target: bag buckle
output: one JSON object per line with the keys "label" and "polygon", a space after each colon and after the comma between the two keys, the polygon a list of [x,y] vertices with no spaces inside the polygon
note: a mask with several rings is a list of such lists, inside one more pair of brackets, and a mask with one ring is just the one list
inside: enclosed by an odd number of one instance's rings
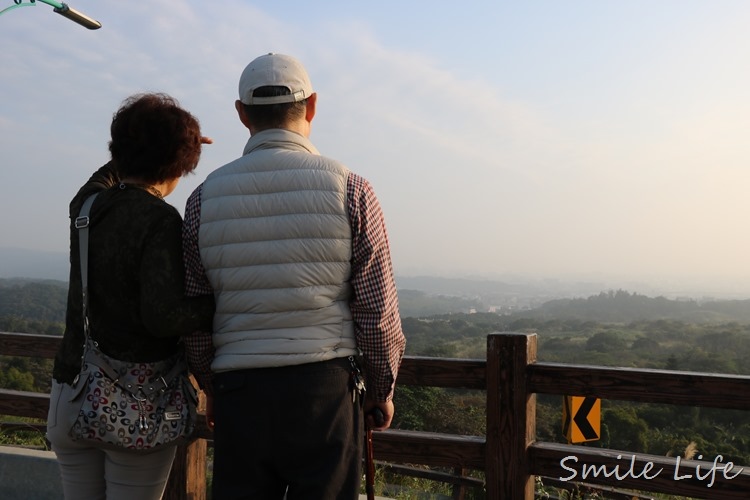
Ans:
{"label": "bag buckle", "polygon": [[75,219],[75,227],[76,229],[80,229],[85,228],[89,226],[90,220],[89,216],[80,216]]}

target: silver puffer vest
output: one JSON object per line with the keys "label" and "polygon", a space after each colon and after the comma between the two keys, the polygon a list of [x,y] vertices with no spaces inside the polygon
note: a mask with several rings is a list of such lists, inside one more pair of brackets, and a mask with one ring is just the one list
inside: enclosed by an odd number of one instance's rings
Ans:
{"label": "silver puffer vest", "polygon": [[202,260],[216,295],[216,312],[214,322],[215,359],[211,368],[216,372],[240,369],[294,365],[348,356],[357,353],[349,304],[350,288],[351,232],[346,200],[348,169],[336,161],[320,156],[308,139],[291,131],[272,129],[254,134],[245,146],[244,156],[212,172],[203,185],[199,240]]}

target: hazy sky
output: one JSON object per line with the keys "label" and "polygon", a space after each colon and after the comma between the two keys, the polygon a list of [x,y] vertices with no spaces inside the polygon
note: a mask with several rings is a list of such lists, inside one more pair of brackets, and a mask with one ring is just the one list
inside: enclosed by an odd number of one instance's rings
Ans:
{"label": "hazy sky", "polygon": [[[397,275],[522,273],[535,276],[612,275],[650,279],[672,278],[750,281],[750,175],[747,164],[750,157],[750,1],[580,0],[447,2],[438,1],[314,2],[69,0],[68,5],[102,22],[103,28],[92,32],[52,12],[48,5],[18,8],[0,16],[0,222],[1,246],[63,251],[68,247],[67,204],[79,186],[107,159],[111,114],[129,94],[148,90],[168,92],[198,117],[214,144],[205,148],[197,174],[185,179],[167,200],[182,212],[187,196],[208,173],[241,154],[247,135],[234,113],[238,76],[250,59],[267,52],[289,53],[304,61],[320,99],[311,138],[322,154],[337,158],[372,182],[386,213]],[[0,0],[0,9],[12,5],[12,0]]]}

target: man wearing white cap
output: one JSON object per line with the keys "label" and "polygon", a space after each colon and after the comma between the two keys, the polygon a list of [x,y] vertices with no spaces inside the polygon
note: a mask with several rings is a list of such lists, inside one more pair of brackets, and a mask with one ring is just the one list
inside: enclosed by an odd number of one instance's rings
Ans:
{"label": "man wearing white cap", "polygon": [[387,235],[381,208],[369,183],[336,161],[320,155],[309,139],[317,98],[305,69],[297,59],[279,54],[267,54],[254,59],[241,74],[236,111],[251,135],[240,158],[214,171],[188,200],[185,212],[185,252],[188,292],[194,295],[214,293],[217,303],[212,342],[200,350],[200,336],[193,337],[189,348],[194,367],[210,359],[211,383],[204,374],[198,377],[210,398],[215,425],[213,497],[219,500],[247,498],[258,499],[356,499],[359,492],[364,416],[377,409],[383,413],[384,422],[367,421],[377,430],[389,428],[394,412],[392,397],[405,344],[400,319]]}

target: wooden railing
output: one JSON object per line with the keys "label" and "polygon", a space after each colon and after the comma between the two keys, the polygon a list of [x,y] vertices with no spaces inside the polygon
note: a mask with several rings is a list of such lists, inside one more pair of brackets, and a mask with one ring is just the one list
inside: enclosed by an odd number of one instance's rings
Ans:
{"label": "wooden railing", "polygon": [[[375,458],[387,462],[484,471],[486,495],[489,500],[530,500],[534,498],[535,476],[549,477],[558,483],[575,480],[583,481],[582,464],[590,468],[585,483],[608,488],[623,488],[704,499],[750,499],[750,466],[744,471],[739,463],[731,470],[720,462],[685,460],[678,462],[673,458],[624,451],[535,441],[536,394],[590,396],[605,399],[730,409],[750,410],[750,377],[688,372],[601,367],[537,362],[537,334],[495,333],[487,337],[487,360],[470,360],[405,357],[399,375],[398,384],[486,390],[487,436],[462,436],[427,432],[392,430],[374,434]],[[168,499],[205,500],[206,440],[212,436],[205,427],[199,430],[201,438],[178,454],[170,481]],[[60,338],[16,333],[0,333],[0,355],[53,357]],[[0,390],[0,414],[46,419],[48,398],[45,394]]]}

